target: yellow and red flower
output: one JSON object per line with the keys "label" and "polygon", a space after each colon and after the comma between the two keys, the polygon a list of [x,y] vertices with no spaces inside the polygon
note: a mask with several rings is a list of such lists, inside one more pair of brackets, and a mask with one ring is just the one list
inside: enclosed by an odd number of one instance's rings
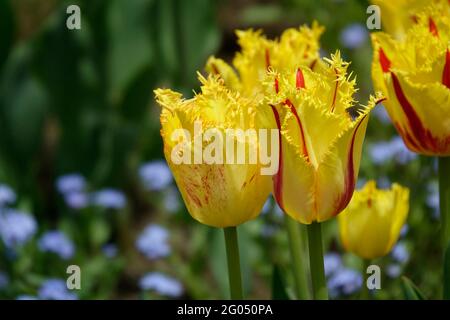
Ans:
{"label": "yellow and red flower", "polygon": [[450,13],[450,0],[371,0],[372,3],[380,7],[381,15],[381,21],[385,32],[397,39],[404,39],[408,30],[418,22],[418,12],[424,9],[432,3],[435,3],[442,6],[443,9]]}
{"label": "yellow and red flower", "polygon": [[347,75],[348,63],[341,60],[339,52],[331,60],[327,59],[317,71],[312,71],[307,66],[281,72],[271,72],[265,82],[267,102],[271,106],[276,125],[281,131],[279,146],[279,172],[274,178],[274,196],[281,208],[294,219],[305,224],[324,221],[337,215],[346,207],[352,196],[358,175],[361,152],[370,110],[379,102],[380,97],[372,97],[368,105],[358,110],[354,110],[354,118],[349,111],[354,105],[353,95],[356,91],[354,79]]}
{"label": "yellow and red flower", "polygon": [[[227,227],[239,225],[258,216],[271,190],[271,176],[261,175],[261,162],[252,163],[248,162],[244,163],[221,161],[214,163],[195,160],[196,154],[204,152],[196,146],[196,139],[200,139],[199,147],[203,149],[203,137],[199,135],[211,128],[217,134],[207,138],[220,143],[220,147],[214,152],[225,153],[226,144],[223,140],[224,132],[229,129],[240,129],[244,130],[256,128],[256,115],[257,105],[254,100],[246,98],[226,87],[223,80],[216,76],[211,76],[206,79],[200,74],[199,78],[202,84],[201,92],[191,99],[183,100],[181,94],[167,89],[155,89],[156,100],[163,107],[160,118],[162,127],[161,132],[164,144],[164,154],[189,212],[194,219],[206,225],[217,227]],[[254,151],[257,155],[259,146],[255,140],[245,138],[234,141],[237,150],[242,148],[247,152]],[[202,124],[202,132],[196,132],[196,122]],[[180,162],[175,159],[187,156],[190,161]]]}
{"label": "yellow and red flower", "polygon": [[387,111],[397,130],[410,150],[421,154],[433,156],[450,156],[450,150],[450,18],[442,14],[444,9],[438,5],[434,5],[416,14],[417,20],[407,33],[404,40],[396,40],[392,36],[382,32],[372,34],[372,40],[374,51],[372,73],[375,89],[381,91],[387,99],[385,103]]}

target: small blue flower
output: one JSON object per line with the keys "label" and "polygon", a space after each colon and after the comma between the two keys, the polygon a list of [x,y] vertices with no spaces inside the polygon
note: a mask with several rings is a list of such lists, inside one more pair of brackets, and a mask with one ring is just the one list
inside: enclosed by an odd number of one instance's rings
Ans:
{"label": "small blue flower", "polygon": [[398,262],[401,263],[406,263],[409,259],[410,255],[409,252],[406,247],[405,244],[401,243],[398,243],[393,249],[391,253],[392,258]]}
{"label": "small blue flower", "polygon": [[360,177],[357,181],[356,188],[357,189],[362,189],[367,182],[367,180],[363,178]]}
{"label": "small blue flower", "polygon": [[329,253],[324,256],[324,265],[325,273],[326,277],[329,277],[336,273],[342,266],[342,260],[339,254],[335,253]]}
{"label": "small blue flower", "polygon": [[402,139],[398,135],[391,140],[387,142],[381,142],[375,143],[370,146],[369,152],[372,159],[375,164],[382,164],[386,162],[394,160],[400,164],[405,164],[417,158],[417,155],[409,150],[405,145]]}
{"label": "small blue flower", "polygon": [[23,212],[18,211],[14,209],[8,209],[0,212],[0,235],[3,241],[7,247],[12,249],[16,247],[24,244],[33,237],[37,230],[37,224],[35,219],[30,215]]}
{"label": "small blue flower", "polygon": [[123,209],[126,205],[126,198],[124,194],[120,191],[115,189],[108,188],[95,192],[92,196],[92,204],[108,209],[117,209],[115,210]]}
{"label": "small blue flower", "polygon": [[146,189],[152,191],[158,191],[164,189],[172,183],[173,178],[170,170],[165,161],[158,160],[156,161],[149,162],[140,166],[139,171],[139,175],[142,182]]}
{"label": "small blue flower", "polygon": [[433,210],[433,218],[438,219],[439,219],[440,215],[440,209],[439,192],[439,188],[437,183],[430,183],[427,187],[427,193],[426,202],[427,206]]}
{"label": "small blue flower", "polygon": [[173,278],[158,272],[153,272],[145,275],[140,279],[139,283],[139,287],[143,290],[151,290],[156,292],[161,295],[174,298],[179,297],[183,294],[183,287],[181,283],[177,280]]}
{"label": "small blue flower", "polygon": [[368,39],[368,31],[364,25],[357,23],[348,25],[341,33],[340,38],[342,44],[346,47],[350,49],[355,49],[361,47]]}
{"label": "small blue flower", "polygon": [[268,214],[270,211],[272,207],[272,198],[273,197],[269,196],[264,204],[264,205],[261,211],[261,214]]}
{"label": "small blue flower", "polygon": [[8,275],[4,272],[1,272],[0,270],[0,290],[2,290],[7,287],[9,283],[9,279]]}
{"label": "small blue flower", "polygon": [[405,224],[402,228],[400,232],[400,237],[402,238],[406,236],[409,231],[409,225],[407,224]]}
{"label": "small blue flower", "polygon": [[390,264],[389,266],[388,264],[386,271],[387,275],[391,278],[396,278],[400,276],[401,274],[402,269],[400,265],[396,264]]}
{"label": "small blue flower", "polygon": [[103,254],[107,257],[109,258],[113,258],[117,256],[118,250],[117,246],[115,244],[111,243],[107,244],[105,244],[102,249]]}
{"label": "small blue flower", "polygon": [[45,300],[77,300],[78,298],[76,294],[68,290],[67,286],[65,281],[61,279],[47,279],[41,286],[38,291],[38,298]]}
{"label": "small blue flower", "polygon": [[72,209],[78,210],[83,209],[87,207],[89,203],[88,195],[86,193],[82,192],[70,192],[66,194],[65,193],[64,198],[65,202],[68,207]]}
{"label": "small blue flower", "polygon": [[136,246],[139,251],[145,256],[149,259],[152,260],[165,257],[169,255],[171,251],[170,245],[168,242],[169,233],[168,233],[167,229],[155,224],[151,224],[145,228],[136,241]]}
{"label": "small blue flower", "polygon": [[6,205],[14,203],[16,200],[16,195],[14,191],[8,186],[4,184],[0,184],[0,207],[2,207]]}
{"label": "small blue flower", "polygon": [[34,296],[30,295],[22,294],[24,295],[20,295],[16,297],[16,300],[38,300],[38,298]]}
{"label": "small blue flower", "polygon": [[275,225],[266,223],[266,224],[263,225],[261,231],[261,236],[264,238],[270,238],[274,236],[278,230],[278,229]]}
{"label": "small blue flower", "polygon": [[178,190],[174,187],[169,187],[164,193],[163,203],[165,210],[169,213],[174,213],[178,211],[181,207],[180,196]]}
{"label": "small blue flower", "polygon": [[363,281],[362,275],[358,272],[352,269],[342,268],[336,272],[332,277],[330,277],[327,284],[332,297],[337,297],[341,295],[350,295],[358,291],[362,287]]}
{"label": "small blue flower", "polygon": [[388,124],[391,123],[390,117],[385,108],[383,105],[380,105],[373,110],[373,112],[376,118],[378,118],[379,121],[384,124]]}
{"label": "small blue flower", "polygon": [[377,179],[377,187],[380,189],[388,189],[390,188],[392,184],[389,178],[385,176],[382,176]]}
{"label": "small blue flower", "polygon": [[57,189],[60,193],[64,195],[68,193],[75,192],[80,192],[84,191],[86,186],[86,182],[85,178],[81,175],[77,173],[71,173],[73,174],[69,174],[61,176],[57,179],[56,185]]}
{"label": "small blue flower", "polygon": [[49,231],[42,235],[38,242],[39,249],[43,252],[49,252],[57,254],[61,258],[65,260],[72,258],[75,252],[75,248],[73,243],[65,234],[60,231],[54,230],[56,231]]}
{"label": "small blue flower", "polygon": [[280,218],[284,216],[284,212],[283,211],[279,206],[277,203],[275,203],[273,211],[275,215],[275,216],[280,217]]}

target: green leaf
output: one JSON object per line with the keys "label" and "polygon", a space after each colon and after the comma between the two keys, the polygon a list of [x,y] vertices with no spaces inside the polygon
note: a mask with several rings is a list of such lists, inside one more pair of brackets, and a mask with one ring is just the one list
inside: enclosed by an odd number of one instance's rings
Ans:
{"label": "green leaf", "polygon": [[426,298],[416,285],[408,278],[404,276],[402,278],[402,289],[406,300],[426,300]]}
{"label": "green leaf", "polygon": [[450,242],[449,242],[446,249],[444,257],[443,272],[444,272],[443,281],[443,287],[444,285],[443,294],[443,298],[447,300],[450,300]]}
{"label": "green leaf", "polygon": [[108,32],[110,36],[110,50],[108,59],[109,73],[109,78],[111,82],[110,94],[113,102],[118,102],[122,100],[125,90],[131,83],[142,71],[150,65],[153,58],[153,45],[148,33],[148,13],[151,8],[152,0],[127,1],[116,0],[111,2],[107,18],[108,26]]}
{"label": "green leaf", "polygon": [[273,266],[272,281],[272,299],[275,300],[289,300],[289,297],[286,291],[286,289],[283,277],[280,268],[276,265]]}

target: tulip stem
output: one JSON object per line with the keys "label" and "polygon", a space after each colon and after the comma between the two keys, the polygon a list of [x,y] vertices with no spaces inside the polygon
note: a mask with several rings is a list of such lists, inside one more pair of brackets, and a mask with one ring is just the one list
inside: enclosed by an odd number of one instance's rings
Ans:
{"label": "tulip stem", "polygon": [[439,189],[440,205],[441,227],[441,233],[443,249],[445,251],[449,243],[450,239],[450,157],[439,157]]}
{"label": "tulip stem", "polygon": [[237,227],[228,227],[224,228],[224,232],[226,249],[227,257],[228,269],[230,292],[230,298],[233,300],[242,300],[243,298],[242,282],[241,278],[240,261],[238,242],[237,231]]}
{"label": "tulip stem", "polygon": [[290,247],[291,259],[292,266],[296,289],[297,295],[297,299],[304,300],[309,299],[307,280],[305,261],[305,252],[304,248],[302,244],[302,240],[300,226],[296,221],[289,217],[290,216],[285,215],[285,220],[289,242]]}
{"label": "tulip stem", "polygon": [[448,272],[446,264],[448,259],[445,255],[449,254],[450,242],[450,157],[438,157],[439,167],[439,189],[440,209],[441,229],[441,233],[443,256],[443,282],[444,286],[443,291],[443,299],[449,299],[448,295],[450,290],[448,284],[445,283]]}
{"label": "tulip stem", "polygon": [[313,223],[307,226],[308,234],[309,251],[310,263],[310,269],[312,281],[313,299],[318,300],[327,300],[328,298],[327,286],[326,285],[324,267],[323,250],[321,228],[321,223]]}

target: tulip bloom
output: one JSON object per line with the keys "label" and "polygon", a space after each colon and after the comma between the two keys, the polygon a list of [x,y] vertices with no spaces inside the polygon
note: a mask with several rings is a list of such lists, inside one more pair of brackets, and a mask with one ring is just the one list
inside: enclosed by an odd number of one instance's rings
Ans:
{"label": "tulip bloom", "polygon": [[387,99],[385,103],[386,109],[398,132],[409,149],[417,153],[432,156],[450,156],[450,50],[449,46],[450,36],[450,19],[442,14],[442,6],[433,6],[416,15],[416,22],[409,30],[404,40],[395,40],[390,35],[380,32],[372,35],[372,41],[374,48],[374,55],[372,67],[372,73],[375,89],[381,91]]}
{"label": "tulip bloom", "polygon": [[293,69],[301,65],[306,66],[312,69],[318,67],[321,62],[319,52],[320,47],[319,38],[325,29],[314,22],[311,28],[303,26],[298,29],[292,28],[285,30],[281,35],[279,40],[271,40],[266,38],[260,30],[256,31],[250,30],[243,31],[239,30],[236,32],[241,51],[237,53],[233,61],[233,65],[238,73],[235,72],[232,67],[222,60],[212,57],[207,62],[206,70],[211,73],[219,75],[224,79],[225,83],[228,87],[254,99],[263,98],[263,81],[269,69],[280,70],[287,68]]}
{"label": "tulip bloom", "polygon": [[[162,127],[161,133],[164,144],[164,154],[189,212],[194,219],[206,225],[217,227],[225,227],[236,226],[254,218],[259,214],[271,190],[270,176],[261,175],[261,164],[258,162],[254,164],[220,163],[204,163],[196,161],[198,153],[203,151],[198,149],[195,145],[195,140],[200,138],[200,148],[203,148],[202,136],[195,129],[197,121],[201,121],[204,130],[212,129],[219,134],[206,138],[224,145],[221,134],[226,130],[235,128],[244,130],[256,128],[256,112],[257,106],[254,101],[243,97],[237,93],[225,87],[222,79],[216,76],[211,76],[207,79],[199,76],[202,85],[201,92],[191,99],[183,100],[182,95],[167,89],[155,89],[156,100],[163,108],[160,119]],[[234,140],[237,149],[243,146],[247,151],[258,147],[253,139]],[[194,160],[189,163],[179,163],[176,158],[186,156]],[[181,145],[185,148],[177,149]]]}
{"label": "tulip bloom", "polygon": [[281,132],[280,140],[279,169],[278,173],[274,178],[274,195],[280,207],[295,220],[304,224],[325,221],[337,215],[346,207],[352,196],[358,175],[362,146],[370,111],[381,98],[371,97],[369,105],[354,111],[355,119],[348,110],[354,105],[353,96],[355,90],[355,82],[347,74],[348,63],[342,61],[339,52],[314,72],[306,67],[271,73],[266,82],[266,95],[273,111],[272,116]]}
{"label": "tulip bloom", "polygon": [[362,189],[355,192],[349,205],[338,217],[341,242],[345,249],[365,259],[374,259],[384,256],[389,253],[398,239],[401,229],[404,224],[408,214],[409,206],[409,189],[403,187],[394,183],[390,190],[377,190],[375,181],[369,181]]}
{"label": "tulip bloom", "polygon": [[444,10],[446,9],[450,11],[450,2],[447,0],[401,0],[371,0],[372,3],[380,7],[382,24],[385,31],[395,38],[400,39],[404,39],[407,31],[417,23],[418,19],[417,13],[427,7],[431,3],[433,3],[445,5]]}

